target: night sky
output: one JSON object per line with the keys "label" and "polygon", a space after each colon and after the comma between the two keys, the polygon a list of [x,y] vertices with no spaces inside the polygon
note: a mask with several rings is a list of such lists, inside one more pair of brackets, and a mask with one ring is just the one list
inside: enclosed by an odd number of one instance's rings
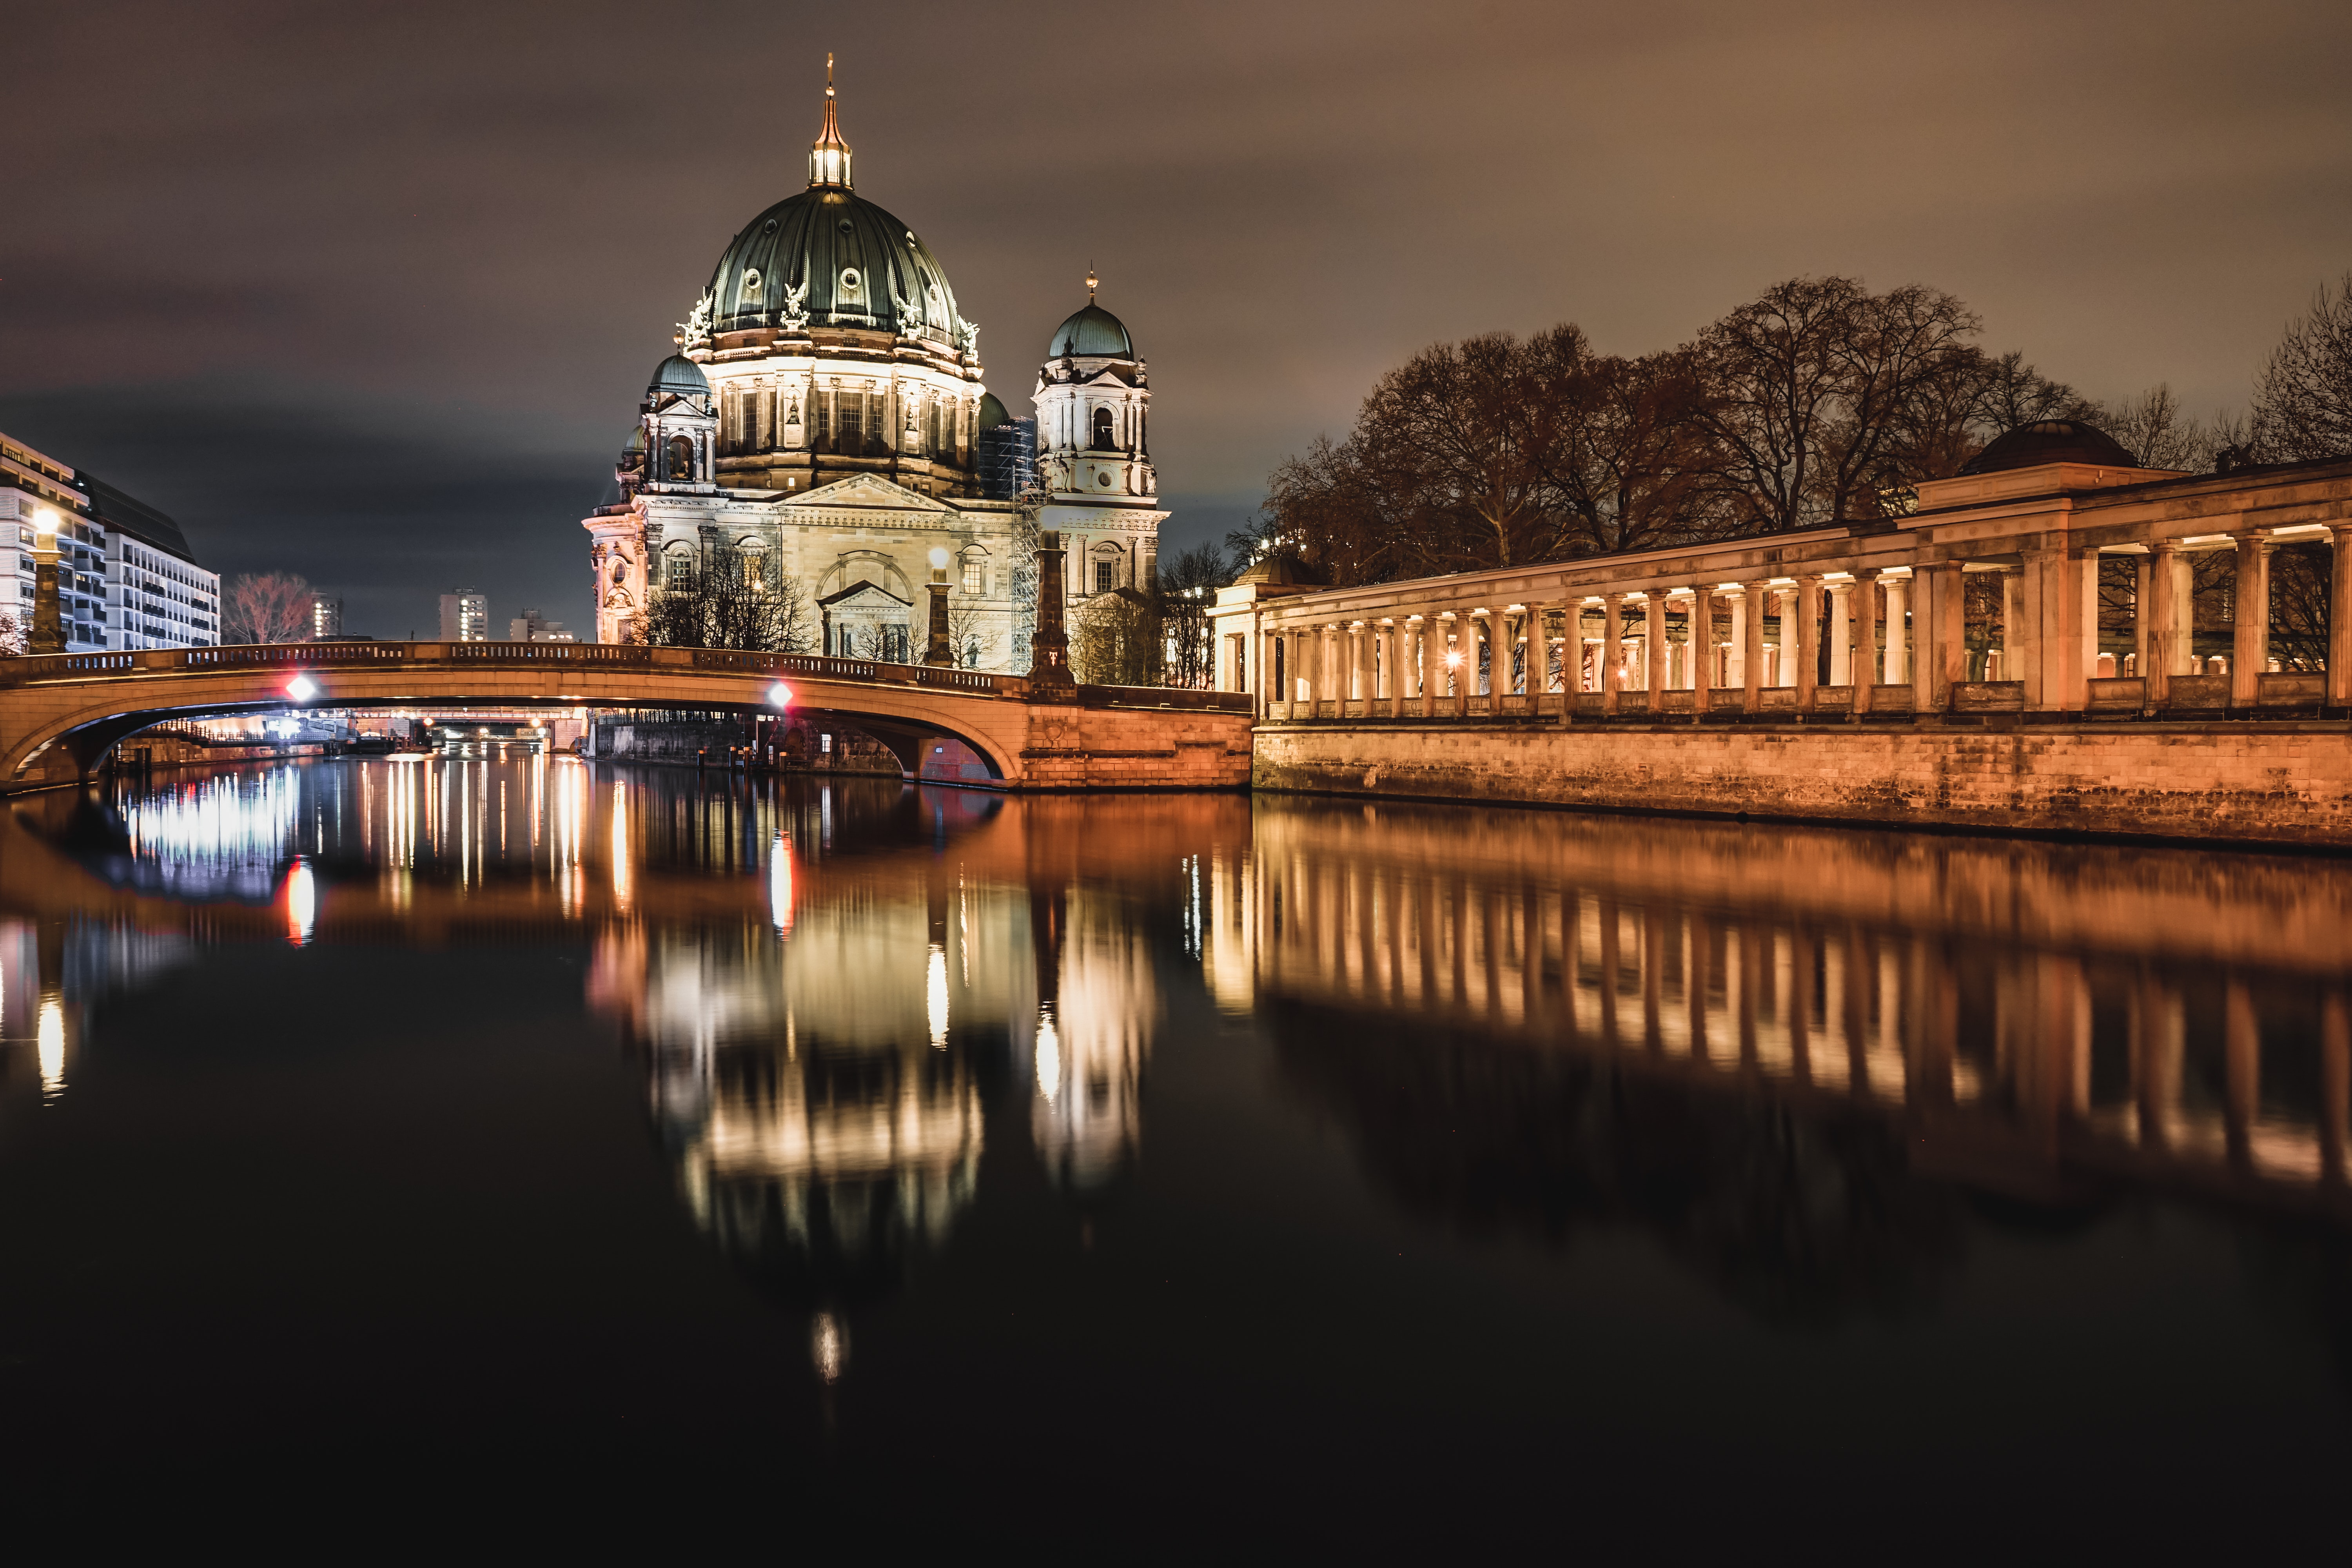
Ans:
{"label": "night sky", "polygon": [[1830,271],[1949,289],[1983,312],[1988,348],[2021,348],[2044,372],[2106,398],[2167,380],[2198,415],[2239,408],[2281,325],[2352,260],[2352,5],[2313,4],[1854,5],[98,5],[12,8],[5,116],[9,218],[0,228],[0,427],[178,516],[203,562],[224,572],[290,569],[346,597],[352,632],[433,635],[437,594],[458,584],[487,589],[497,626],[527,604],[581,626],[590,622],[583,514],[601,500],[645,383],[736,229],[804,181],[831,48],[860,192],[913,226],[946,266],[999,395],[1022,413],[1050,330],[1079,303],[1089,260],[1152,366],[1155,456],[1173,516],[1164,549],[1220,536],[1252,508],[1268,468],[1321,431],[1341,431],[1374,375],[1428,341],[1574,320],[1614,353],[1666,347],[1781,277]]}

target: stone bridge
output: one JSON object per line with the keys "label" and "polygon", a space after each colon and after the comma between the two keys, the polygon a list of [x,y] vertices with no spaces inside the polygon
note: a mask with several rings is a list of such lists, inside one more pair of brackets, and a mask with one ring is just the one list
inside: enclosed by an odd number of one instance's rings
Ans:
{"label": "stone bridge", "polygon": [[1247,695],[1145,688],[1073,687],[964,669],[799,655],[591,644],[368,642],[314,643],[42,656],[0,659],[0,791],[71,783],[88,777],[120,741],[163,720],[313,708],[500,706],[774,712],[783,685],[793,711],[824,711],[877,736],[917,774],[929,745],[943,738],[961,742],[983,762],[992,786],[1011,790],[1243,787],[1248,781],[1253,701]]}

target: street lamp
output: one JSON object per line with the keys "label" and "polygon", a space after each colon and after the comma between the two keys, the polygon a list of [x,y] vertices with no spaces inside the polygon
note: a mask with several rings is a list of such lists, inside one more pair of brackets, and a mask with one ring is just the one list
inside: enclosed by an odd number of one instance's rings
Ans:
{"label": "street lamp", "polygon": [[950,643],[947,596],[949,592],[948,575],[949,553],[945,548],[935,547],[928,553],[932,572],[929,584],[929,632],[924,664],[935,666],[952,665],[955,661]]}
{"label": "street lamp", "polygon": [[32,654],[58,654],[67,650],[58,574],[60,552],[58,544],[59,519],[55,511],[47,508],[37,510],[34,516],[36,578],[34,612],[26,648]]}

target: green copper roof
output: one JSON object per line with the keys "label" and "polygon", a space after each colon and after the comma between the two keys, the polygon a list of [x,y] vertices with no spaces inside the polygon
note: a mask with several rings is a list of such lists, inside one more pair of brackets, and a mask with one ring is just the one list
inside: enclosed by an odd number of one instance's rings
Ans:
{"label": "green copper roof", "polygon": [[1129,333],[1118,317],[1091,302],[1065,321],[1054,334],[1047,357],[1057,358],[1066,355],[1095,356],[1132,359],[1137,357]]}
{"label": "green copper roof", "polygon": [[955,348],[962,323],[950,287],[937,258],[894,215],[842,186],[814,186],[770,206],[740,232],[721,257],[709,284],[712,326],[717,332],[792,325],[840,326],[925,337]]}

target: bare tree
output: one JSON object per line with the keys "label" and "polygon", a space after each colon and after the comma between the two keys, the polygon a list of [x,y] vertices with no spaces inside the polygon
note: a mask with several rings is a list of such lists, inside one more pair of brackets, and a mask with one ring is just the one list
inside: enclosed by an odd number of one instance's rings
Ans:
{"label": "bare tree", "polygon": [[949,609],[949,638],[954,664],[963,668],[980,668],[994,660],[998,633],[991,615],[951,599]]}
{"label": "bare tree", "polygon": [[1074,672],[1081,682],[1091,685],[1154,686],[1160,684],[1163,668],[1164,639],[1158,608],[1150,596],[1131,589],[1120,589],[1094,595],[1073,620],[1070,654]]}
{"label": "bare tree", "polygon": [[2135,398],[2127,398],[2115,405],[2093,407],[2090,419],[2137,456],[2142,467],[2189,472],[2210,472],[2218,467],[2221,448],[2244,441],[2241,424],[2224,417],[2208,424],[2185,414],[2167,384],[2160,384]]}
{"label": "bare tree", "polygon": [[1223,552],[1211,543],[1184,552],[1160,566],[1156,592],[1165,642],[1164,677],[1169,686],[1203,689],[1213,684],[1215,666],[1213,611],[1217,590],[1231,581],[1234,573]]}
{"label": "bare tree", "polygon": [[632,625],[635,640],[665,646],[791,652],[810,652],[816,638],[816,617],[798,580],[785,575],[772,552],[720,546],[693,566],[682,581],[666,583],[650,593],[644,615]]}
{"label": "bare tree", "polygon": [[2295,461],[2352,455],[2352,271],[2334,286],[2319,289],[2309,313],[2289,323],[2258,381],[2253,402],[2253,445],[2263,460]]}
{"label": "bare tree", "polygon": [[264,644],[308,641],[313,637],[313,592],[304,579],[293,574],[270,573],[240,575],[228,582],[220,596],[224,642],[231,644]]}

